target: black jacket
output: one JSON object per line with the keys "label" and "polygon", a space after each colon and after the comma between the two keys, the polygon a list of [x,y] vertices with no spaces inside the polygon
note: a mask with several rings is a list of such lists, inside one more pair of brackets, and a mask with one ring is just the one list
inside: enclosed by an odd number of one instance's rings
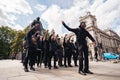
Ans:
{"label": "black jacket", "polygon": [[27,33],[26,38],[27,48],[35,49],[36,47],[37,46],[33,43],[32,39],[32,35],[36,34],[35,33],[34,29],[31,30]]}
{"label": "black jacket", "polygon": [[51,38],[53,35],[54,34],[50,35],[49,40],[49,51],[56,51],[57,49],[57,42],[56,41],[51,39]]}
{"label": "black jacket", "polygon": [[69,27],[65,24],[63,24],[65,28],[66,28],[70,31],[74,32],[76,34],[76,38],[77,42],[78,43],[82,45],[87,45],[86,37],[88,37],[90,39],[94,42],[95,41],[94,38],[90,35],[88,31],[83,28],[79,27],[81,28],[77,28],[73,29]]}
{"label": "black jacket", "polygon": [[70,49],[70,43],[68,39],[66,43],[65,39],[66,41],[65,37],[63,42],[64,50],[69,51]]}

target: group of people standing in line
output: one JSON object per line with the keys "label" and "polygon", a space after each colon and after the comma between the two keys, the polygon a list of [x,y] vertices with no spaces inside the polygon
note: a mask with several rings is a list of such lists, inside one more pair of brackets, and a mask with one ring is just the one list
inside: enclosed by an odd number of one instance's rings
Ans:
{"label": "group of people standing in line", "polygon": [[[23,58],[23,61],[24,71],[27,72],[29,71],[28,66],[29,64],[30,70],[36,71],[34,67],[36,62],[38,67],[40,66],[41,68],[41,64],[44,63],[44,67],[50,69],[53,67],[54,69],[58,69],[58,65],[60,67],[74,67],[71,64],[72,57],[74,61],[74,66],[79,66],[79,69],[78,73],[80,73],[82,75],[86,75],[87,73],[92,74],[93,74],[89,69],[88,49],[88,48],[86,40],[86,37],[90,38],[94,43],[95,45],[95,40],[93,38],[89,33],[89,32],[85,30],[86,25],[85,22],[81,22],[79,28],[72,29],[66,25],[64,21],[62,21],[63,26],[70,31],[74,32],[76,36],[76,41],[74,41],[71,37],[70,35],[69,38],[67,34],[66,34],[63,39],[63,41],[61,44],[61,38],[53,32],[49,34],[47,29],[46,33],[43,36],[42,33],[41,34],[43,28],[39,17],[37,17],[31,24],[30,29],[25,37],[26,47],[25,45],[26,50],[25,55]],[[53,65],[51,64],[52,60],[53,58]],[[79,61],[79,65],[77,63],[78,59]]]}

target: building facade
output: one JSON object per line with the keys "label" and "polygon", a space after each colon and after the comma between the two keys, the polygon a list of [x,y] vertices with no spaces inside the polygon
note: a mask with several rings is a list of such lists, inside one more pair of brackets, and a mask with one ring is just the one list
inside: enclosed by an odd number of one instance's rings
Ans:
{"label": "building facade", "polygon": [[[86,12],[88,13],[84,16],[82,17],[80,17],[80,22],[82,22],[82,21],[86,22],[86,27],[87,31],[91,34],[96,41],[97,46],[98,50],[98,58],[101,59],[102,59],[102,53],[104,52],[108,52],[117,53],[117,50],[120,45],[120,36],[117,34],[112,30],[108,29],[104,30],[104,31],[99,29],[97,25],[97,20],[93,14],[92,16],[90,12]],[[92,41],[87,38],[89,49],[90,54],[91,52],[91,57],[94,58],[95,50],[94,51],[94,46],[92,45]],[[74,35],[73,37],[75,37],[75,35],[74,34],[70,34],[70,35]]]}

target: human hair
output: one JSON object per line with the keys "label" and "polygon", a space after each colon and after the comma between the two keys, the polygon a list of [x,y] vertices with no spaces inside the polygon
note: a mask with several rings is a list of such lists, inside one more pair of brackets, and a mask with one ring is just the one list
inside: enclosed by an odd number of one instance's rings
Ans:
{"label": "human hair", "polygon": [[79,27],[81,27],[82,24],[86,24],[87,23],[83,21],[81,22]]}

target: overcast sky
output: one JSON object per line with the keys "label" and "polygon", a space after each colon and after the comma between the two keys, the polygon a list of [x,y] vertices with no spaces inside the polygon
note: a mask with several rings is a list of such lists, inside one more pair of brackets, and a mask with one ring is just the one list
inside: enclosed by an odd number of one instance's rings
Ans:
{"label": "overcast sky", "polygon": [[79,26],[79,17],[82,16],[86,15],[86,14],[89,10],[91,13],[92,14],[96,16],[97,20],[97,24],[100,29],[104,29],[108,28],[113,30],[118,33],[119,36],[120,34],[120,0],[0,0],[0,26],[3,25],[7,25],[14,29],[21,30],[22,30],[29,24],[37,17],[41,17],[41,21],[45,29],[49,29],[50,30],[55,29],[56,33],[61,34],[68,33],[68,31],[62,26],[61,21],[64,20],[69,26],[74,28]]}

